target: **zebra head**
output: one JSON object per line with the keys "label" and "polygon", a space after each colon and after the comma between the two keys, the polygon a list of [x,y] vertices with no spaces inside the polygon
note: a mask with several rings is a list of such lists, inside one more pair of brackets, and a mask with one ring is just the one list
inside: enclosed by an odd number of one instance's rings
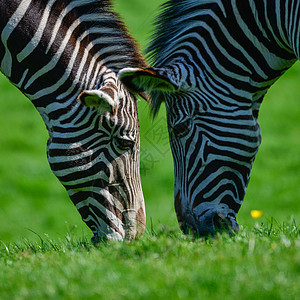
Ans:
{"label": "zebra head", "polygon": [[256,113],[251,105],[246,103],[241,106],[224,104],[227,99],[218,98],[206,92],[202,83],[196,85],[195,78],[187,76],[189,68],[178,63],[170,66],[145,69],[124,69],[118,75],[126,86],[133,91],[144,91],[151,92],[154,112],[158,110],[161,100],[165,101],[166,107],[170,142],[174,161],[175,177],[175,208],[181,229],[185,232],[191,230],[202,236],[215,234],[216,231],[238,231],[236,216],[244,197],[250,174],[251,167],[260,144],[260,130]]}
{"label": "zebra head", "polygon": [[110,72],[103,77],[101,86],[97,89],[85,90],[80,93],[70,112],[63,116],[63,120],[52,124],[46,121],[49,133],[49,139],[47,149],[48,159],[51,169],[66,189],[69,195],[85,222],[94,233],[93,241],[97,242],[103,237],[116,240],[131,239],[143,234],[145,226],[145,210],[139,171],[139,151],[140,147],[138,117],[135,97],[127,91],[117,79],[114,72]]}
{"label": "zebra head", "polygon": [[154,113],[158,110],[161,102],[165,101],[166,105],[169,133],[175,168],[175,206],[179,222],[184,232],[190,227],[201,235],[212,234],[223,228],[237,232],[238,226],[236,216],[244,197],[250,174],[251,168],[260,144],[260,127],[258,121],[258,112],[264,96],[270,87],[300,56],[299,42],[300,38],[300,4],[299,0],[227,1],[205,0],[171,0],[163,4],[159,15],[155,21],[154,34],[147,50],[148,56],[155,68],[149,69],[124,69],[119,74],[122,81],[133,91],[147,91],[151,93]]}
{"label": "zebra head", "polygon": [[11,0],[9,6],[5,0],[0,0],[0,71],[31,100],[45,122],[49,135],[47,147],[47,157],[53,172],[65,188],[84,221],[94,233],[94,242],[104,237],[116,240],[131,239],[144,232],[145,224],[145,210],[139,171],[139,130],[136,99],[123,85],[117,77],[117,71],[127,66],[142,66],[146,65],[135,44],[117,14],[112,11],[111,2],[100,0],[81,1],[69,0],[27,1]]}

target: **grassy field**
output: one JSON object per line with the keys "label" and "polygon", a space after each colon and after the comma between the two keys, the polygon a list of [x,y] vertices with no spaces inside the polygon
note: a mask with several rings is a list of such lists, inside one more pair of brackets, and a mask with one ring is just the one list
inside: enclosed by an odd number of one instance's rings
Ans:
{"label": "grassy field", "polygon": [[4,247],[0,251],[0,299],[7,299],[144,299],[241,299],[245,300],[260,299],[299,299],[300,246],[299,227],[290,224],[290,226],[275,228],[258,226],[250,231],[242,231],[235,237],[222,236],[213,240],[195,240],[164,228],[156,232],[149,233],[142,239],[128,243],[112,243],[103,244],[98,248],[92,247],[87,239],[75,240],[70,235],[63,241],[54,241],[45,237],[34,243],[30,242]]}
{"label": "grassy field", "polygon": [[[164,106],[154,122],[149,116],[149,109],[145,103],[139,102],[142,151],[141,173],[147,212],[147,230],[144,238],[132,243],[109,243],[97,248],[91,246],[89,242],[91,235],[61,185],[51,172],[46,159],[47,132],[42,120],[30,102],[1,75],[0,80],[0,299],[45,299],[49,298],[78,299],[83,298],[106,299],[284,299],[300,299],[300,240],[299,233],[300,211],[300,63],[296,63],[269,91],[262,106],[259,118],[262,129],[262,144],[255,162],[245,200],[238,217],[241,230],[237,236],[232,238],[224,236],[214,240],[196,240],[182,236],[178,228],[173,205],[173,163],[167,140],[166,122]],[[142,1],[132,0],[117,0],[117,8],[123,15],[133,34],[144,48],[156,6],[163,0]],[[249,212],[253,209],[263,210],[263,217],[258,220],[252,219]]]}

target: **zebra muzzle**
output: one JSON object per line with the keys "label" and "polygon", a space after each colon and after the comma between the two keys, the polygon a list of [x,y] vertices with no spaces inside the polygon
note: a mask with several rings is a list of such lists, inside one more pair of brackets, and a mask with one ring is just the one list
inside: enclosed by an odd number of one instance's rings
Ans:
{"label": "zebra muzzle", "polygon": [[183,219],[181,223],[181,228],[185,234],[192,233],[196,237],[214,236],[218,233],[228,233],[230,236],[238,232],[239,226],[234,217],[229,215],[226,215],[222,212],[218,212],[211,210],[207,210],[206,213],[198,217],[194,214],[187,214]]}
{"label": "zebra muzzle", "polygon": [[223,233],[221,232],[226,232],[231,235],[238,232],[239,226],[235,219],[236,218],[234,218],[230,216],[226,216],[222,213],[215,213],[215,214],[213,217],[214,234],[219,233],[217,232]]}

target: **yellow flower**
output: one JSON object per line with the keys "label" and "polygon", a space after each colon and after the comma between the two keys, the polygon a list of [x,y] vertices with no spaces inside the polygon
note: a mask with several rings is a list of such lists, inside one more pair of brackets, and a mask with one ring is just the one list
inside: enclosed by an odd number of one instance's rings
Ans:
{"label": "yellow flower", "polygon": [[271,245],[271,249],[275,250],[274,249],[278,246],[277,245],[276,243],[272,243]]}
{"label": "yellow flower", "polygon": [[251,210],[251,215],[253,219],[257,219],[261,217],[263,213],[261,210]]}

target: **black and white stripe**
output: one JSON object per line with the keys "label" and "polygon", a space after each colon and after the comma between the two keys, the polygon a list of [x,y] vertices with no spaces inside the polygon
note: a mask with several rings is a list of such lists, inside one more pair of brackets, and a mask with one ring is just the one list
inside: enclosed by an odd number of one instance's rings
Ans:
{"label": "black and white stripe", "polygon": [[250,0],[246,1],[230,0],[171,0],[163,6],[161,14],[157,20],[155,32],[148,53],[155,67],[144,70],[140,69],[123,69],[119,74],[120,78],[132,91],[151,91],[154,113],[157,112],[162,101],[166,103],[169,133],[175,168],[175,206],[179,222],[184,232],[190,228],[202,235],[211,234],[223,227],[237,229],[236,216],[243,200],[250,175],[251,168],[260,144],[260,127],[257,119],[260,106],[264,96],[270,87],[300,56],[300,0]]}
{"label": "black and white stripe", "polygon": [[93,232],[96,240],[102,236],[113,239],[131,238],[143,233],[145,224],[145,211],[139,171],[139,131],[136,98],[123,87],[116,74],[123,67],[144,67],[145,63],[139,53],[134,42],[128,34],[118,15],[112,12],[110,1],[106,0],[49,0],[45,1],[27,0],[14,0],[8,1],[0,0],[0,67],[5,76],[30,99],[40,113],[47,127],[49,134],[47,149],[47,156],[52,170],[64,186],[83,219]]}

